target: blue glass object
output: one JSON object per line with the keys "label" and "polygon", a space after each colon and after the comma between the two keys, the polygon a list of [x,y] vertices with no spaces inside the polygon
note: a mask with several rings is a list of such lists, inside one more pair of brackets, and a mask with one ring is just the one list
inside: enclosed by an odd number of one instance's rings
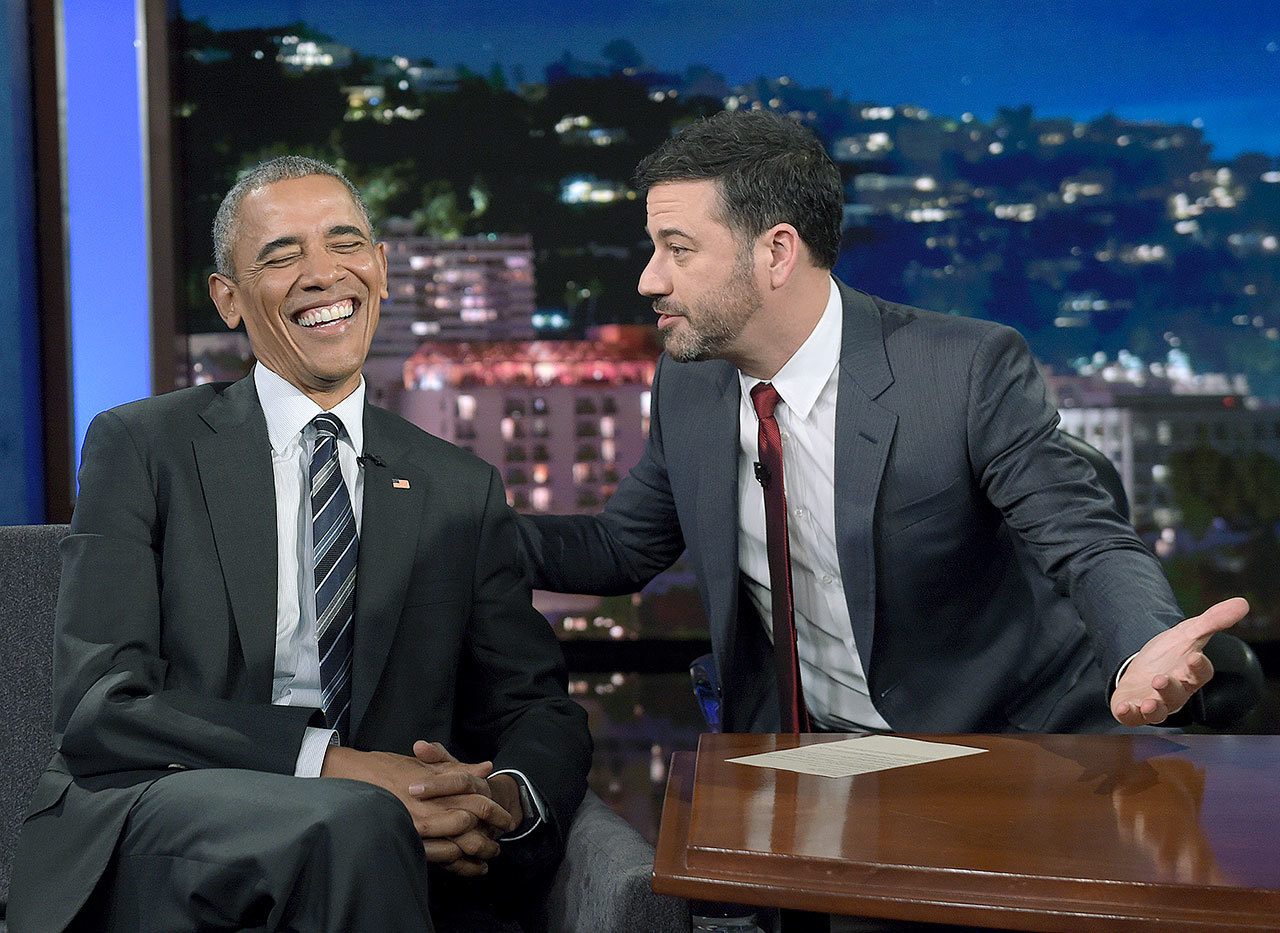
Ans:
{"label": "blue glass object", "polygon": [[710,733],[718,733],[722,731],[721,709],[722,699],[722,690],[717,670],[711,653],[696,658],[689,667],[694,693]]}

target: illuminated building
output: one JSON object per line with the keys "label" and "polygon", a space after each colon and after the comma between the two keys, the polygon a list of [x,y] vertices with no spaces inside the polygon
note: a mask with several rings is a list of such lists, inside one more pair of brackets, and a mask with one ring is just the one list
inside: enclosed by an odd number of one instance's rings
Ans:
{"label": "illuminated building", "polygon": [[403,385],[390,401],[403,416],[431,433],[462,446],[499,468],[512,506],[527,511],[596,513],[615,489],[620,476],[641,458],[648,432],[650,387],[658,355],[651,327],[611,325],[597,329],[590,340],[471,343],[426,342],[403,363]]}
{"label": "illuminated building", "polygon": [[1128,354],[1121,361],[1087,368],[1086,374],[1047,374],[1047,381],[1056,398],[1063,430],[1087,441],[1106,455],[1117,468],[1128,496],[1134,525],[1172,527],[1181,521],[1170,482],[1170,456],[1176,452],[1203,445],[1231,455],[1258,450],[1280,460],[1280,409],[1258,407],[1243,376],[1228,377],[1222,374],[1192,374],[1183,357],[1173,354],[1170,365],[1144,367]]}
{"label": "illuminated building", "polygon": [[381,320],[370,356],[395,359],[397,365],[413,354],[424,340],[441,341],[521,340],[534,338],[534,274],[532,242],[530,236],[483,236],[446,239],[402,234],[389,231],[383,238],[387,248],[389,298],[382,303]]}
{"label": "illuminated building", "polygon": [[276,40],[279,48],[277,59],[287,73],[301,73],[319,69],[342,69],[350,66],[353,58],[353,50],[347,46],[330,42],[318,42],[305,39],[295,35],[282,35]]}
{"label": "illuminated building", "polygon": [[629,135],[625,129],[598,126],[590,117],[583,115],[567,115],[555,124],[555,130],[560,141],[567,145],[607,146],[626,141]]}
{"label": "illuminated building", "polygon": [[609,180],[602,180],[593,175],[569,176],[561,180],[560,201],[565,204],[606,204],[625,199],[633,201],[636,197],[636,193],[623,183]]}

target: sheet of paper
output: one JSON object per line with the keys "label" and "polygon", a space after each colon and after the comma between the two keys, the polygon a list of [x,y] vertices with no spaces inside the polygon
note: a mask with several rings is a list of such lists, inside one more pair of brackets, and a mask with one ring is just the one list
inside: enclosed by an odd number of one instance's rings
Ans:
{"label": "sheet of paper", "polygon": [[730,759],[730,762],[828,777],[845,777],[983,753],[985,749],[877,734]]}

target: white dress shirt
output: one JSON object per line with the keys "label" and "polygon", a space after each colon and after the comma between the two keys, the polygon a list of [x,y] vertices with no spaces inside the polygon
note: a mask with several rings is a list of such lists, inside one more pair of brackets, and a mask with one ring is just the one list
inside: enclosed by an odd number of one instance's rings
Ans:
{"label": "white dress shirt", "polygon": [[[309,471],[316,433],[310,421],[325,410],[294,386],[258,362],[254,369],[254,379],[271,443],[277,519],[277,610],[272,704],[322,708],[312,552],[313,547]],[[358,534],[361,526],[363,475],[358,459],[363,450],[363,417],[366,387],[362,377],[358,387],[330,411],[341,420],[345,432],[337,441],[340,470],[350,498]],[[318,777],[328,745],[337,742],[334,730],[307,727],[296,765],[295,776]]]}
{"label": "white dress shirt", "polygon": [[[309,470],[317,433],[310,422],[324,410],[300,390],[258,362],[254,369],[254,380],[271,442],[277,518],[277,611],[272,704],[323,708],[315,606],[312,523]],[[364,472],[359,460],[363,452],[363,420],[366,386],[362,376],[358,387],[329,411],[341,421],[345,432],[337,441],[340,470],[351,501],[357,533],[361,530]],[[307,726],[295,768],[295,777],[319,777],[328,746],[338,743],[336,731]],[[515,769],[503,769],[492,774],[511,774],[527,791],[531,810],[518,832],[500,838],[504,841],[516,841],[536,829],[546,820],[545,803],[523,773]]]}
{"label": "white dress shirt", "polygon": [[[815,329],[771,381],[781,399],[774,413],[781,432],[796,631],[802,688],[810,715],[818,724],[831,729],[891,728],[874,706],[854,638],[839,565],[835,529],[835,421],[843,311],[839,290],[832,278],[827,305]],[[739,567],[749,595],[772,641],[772,611],[763,491],[753,473],[758,458],[758,420],[749,392],[760,380],[738,372],[741,385],[739,479]]]}

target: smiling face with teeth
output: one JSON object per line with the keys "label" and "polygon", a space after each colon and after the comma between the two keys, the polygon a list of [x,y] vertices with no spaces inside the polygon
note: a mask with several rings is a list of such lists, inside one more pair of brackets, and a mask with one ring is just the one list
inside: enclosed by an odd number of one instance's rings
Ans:
{"label": "smiling face with teeth", "polygon": [[210,293],[222,318],[232,329],[244,321],[256,359],[328,410],[356,389],[378,320],[380,300],[388,296],[384,244],[373,242],[361,212],[342,182],[323,174],[272,182],[245,195],[235,219],[233,248],[234,278],[216,273],[209,278]]}

